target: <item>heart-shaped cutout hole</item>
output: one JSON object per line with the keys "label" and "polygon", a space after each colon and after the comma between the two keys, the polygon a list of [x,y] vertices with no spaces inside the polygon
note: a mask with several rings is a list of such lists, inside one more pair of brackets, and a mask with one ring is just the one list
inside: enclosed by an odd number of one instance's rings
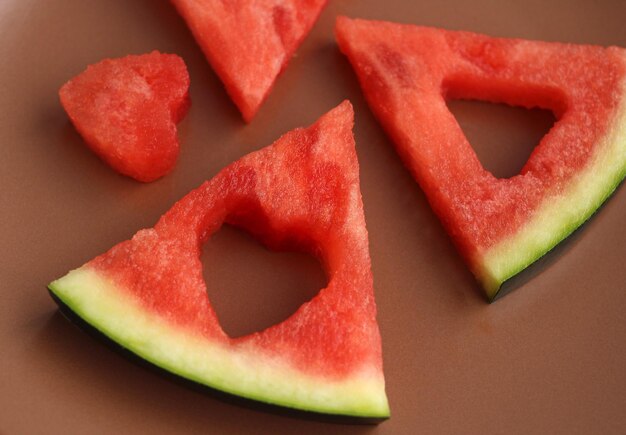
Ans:
{"label": "heart-shaped cutout hole", "polygon": [[232,226],[225,225],[204,244],[202,255],[203,272],[209,298],[225,333],[233,339],[256,332],[283,321],[296,311],[301,305],[314,297],[323,288],[327,286],[328,280],[319,262],[312,255],[296,252],[282,252],[270,251],[247,233]]}

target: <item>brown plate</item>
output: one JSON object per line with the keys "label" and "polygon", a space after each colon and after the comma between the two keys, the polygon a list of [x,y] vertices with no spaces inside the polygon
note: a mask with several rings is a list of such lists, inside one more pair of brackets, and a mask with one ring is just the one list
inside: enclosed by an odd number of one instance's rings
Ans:
{"label": "brown plate", "polygon": [[[0,175],[0,242],[0,434],[60,433],[272,433],[388,433],[623,433],[626,427],[626,228],[626,193],[623,186],[592,220],[541,272],[495,304],[488,305],[413,181],[367,107],[348,62],[335,47],[332,30],[337,14],[477,31],[499,36],[626,46],[626,1],[418,2],[411,0],[332,0],[252,124],[245,125],[173,7],[166,1],[3,0],[0,4],[0,132],[2,156]],[[356,111],[355,129],[378,305],[391,419],[375,427],[337,425],[281,416],[229,404],[178,385],[123,358],[62,319],[45,285],[153,222],[179,198],[233,160],[270,143],[287,130],[310,123],[345,98],[352,100]],[[86,149],[58,103],[57,90],[64,81],[100,59],[154,50],[179,53],[189,65],[193,108],[180,126],[182,153],[174,172],[156,183],[142,184],[116,174]],[[248,237],[226,228],[208,243],[202,260],[213,267],[205,273],[218,314],[229,334],[252,332],[286,317],[325,284],[319,264],[302,254],[270,254]],[[463,102],[450,105],[488,168],[505,175],[516,172],[552,121],[550,113]]]}

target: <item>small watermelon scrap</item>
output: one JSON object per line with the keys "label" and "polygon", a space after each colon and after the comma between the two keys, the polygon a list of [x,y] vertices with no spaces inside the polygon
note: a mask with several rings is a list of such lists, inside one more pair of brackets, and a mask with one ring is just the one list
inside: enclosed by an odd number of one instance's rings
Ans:
{"label": "small watermelon scrap", "polygon": [[[473,33],[340,17],[336,24],[336,35],[340,48],[347,56],[355,70],[370,106],[394,142],[400,155],[426,194],[431,206],[492,301],[502,284],[544,255],[586,221],[614,191],[626,175],[626,50],[616,47],[603,47],[497,38]],[[444,100],[451,98],[470,98],[521,106],[551,109],[559,120],[535,149],[518,176],[499,180],[483,168]]]}
{"label": "small watermelon scrap", "polygon": [[250,122],[271,90],[277,77],[285,68],[296,50],[310,31],[328,0],[171,0],[187,24],[211,65],[224,84],[227,91],[241,112],[245,121]]}
{"label": "small watermelon scrap", "polygon": [[[377,324],[368,243],[359,184],[358,164],[352,132],[353,118],[352,106],[346,101],[308,128],[293,130],[268,147],[248,155],[229,166],[174,205],[152,229],[141,230],[133,237],[49,285],[52,295],[86,322],[125,348],[155,365],[182,377],[228,393],[272,404],[320,413],[378,420],[386,418],[389,412],[384,386],[380,336]],[[202,244],[225,222],[240,227],[255,235],[269,247],[277,249],[302,249],[316,255],[325,266],[329,279],[328,286],[283,322],[251,335],[232,339],[224,333],[208,298],[200,258]]]}
{"label": "small watermelon scrap", "polygon": [[174,166],[179,152],[176,124],[182,120],[190,107],[189,88],[189,76],[183,60],[177,55],[154,52],[142,55],[132,55],[116,59],[107,59],[91,66],[62,86],[59,93],[62,105],[76,128],[91,149],[104,161],[118,172],[144,182],[154,181],[170,172]]}

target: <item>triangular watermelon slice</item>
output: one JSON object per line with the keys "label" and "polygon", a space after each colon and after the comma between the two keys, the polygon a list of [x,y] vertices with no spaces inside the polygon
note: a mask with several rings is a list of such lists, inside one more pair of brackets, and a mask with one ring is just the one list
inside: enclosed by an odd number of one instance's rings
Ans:
{"label": "triangular watermelon slice", "polygon": [[309,32],[328,0],[171,0],[186,22],[212,67],[225,85],[226,89],[247,122],[251,121],[270,91],[277,77],[286,67],[293,54]]}
{"label": "triangular watermelon slice", "polygon": [[[321,413],[378,419],[388,417],[388,406],[384,389],[380,338],[377,322],[367,237],[359,185],[358,165],[352,132],[353,112],[349,102],[344,102],[309,128],[292,130],[269,147],[248,155],[229,166],[174,205],[153,228],[139,231],[135,236],[49,285],[52,295],[64,306],[111,339],[145,360],[182,377],[228,393],[273,404]],[[317,256],[324,265],[329,278],[328,286],[283,322],[257,333],[234,339],[223,333],[207,295],[200,258],[202,245],[225,221],[250,232],[271,248],[305,250]]]}
{"label": "triangular watermelon slice", "polygon": [[[625,49],[495,38],[479,34],[340,17],[337,22],[336,33],[340,47],[353,65],[370,106],[394,142],[404,161],[426,194],[432,207],[491,299],[495,297],[503,283],[541,257],[588,219],[611,194],[626,175],[626,55]],[[536,106],[553,110],[559,120],[536,148],[518,176],[500,180],[483,168],[446,103],[449,98],[469,98],[529,107]]]}

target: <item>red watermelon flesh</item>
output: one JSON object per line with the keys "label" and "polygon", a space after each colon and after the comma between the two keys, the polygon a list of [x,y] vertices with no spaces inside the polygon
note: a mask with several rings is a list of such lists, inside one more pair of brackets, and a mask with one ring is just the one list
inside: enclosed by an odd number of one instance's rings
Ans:
{"label": "red watermelon flesh", "polygon": [[[268,147],[243,157],[176,203],[153,228],[139,231],[131,240],[126,241],[48,286],[54,295],[82,319],[139,356],[182,377],[234,394],[275,404],[323,413],[375,418],[388,416],[382,369],[381,345],[377,322],[367,236],[359,187],[358,165],[352,133],[353,114],[350,102],[344,102],[309,128],[293,130]],[[225,222],[244,228],[273,249],[300,249],[317,256],[324,265],[329,279],[328,286],[283,322],[251,335],[233,339],[224,333],[208,298],[200,258],[202,245]]]}
{"label": "red watermelon flesh", "polygon": [[59,92],[62,105],[78,131],[92,150],[103,160],[119,173],[129,176],[139,181],[148,182],[159,178],[170,172],[175,164],[179,151],[176,125],[186,114],[190,105],[188,92],[189,76],[183,60],[178,55],[164,54],[155,51],[149,54],[128,56],[116,59],[107,59],[90,66],[86,70],[63,85]]}
{"label": "red watermelon flesh", "polygon": [[309,32],[328,0],[171,0],[186,22],[211,65],[224,84],[226,89],[247,122],[251,121],[270,91],[277,77],[286,67],[288,62],[298,47]]}
{"label": "red watermelon flesh", "polygon": [[[425,192],[432,207],[491,299],[496,295],[502,283],[525,268],[547,252],[590,217],[626,175],[626,52],[623,48],[590,46],[498,38],[472,33],[341,17],[337,20],[336,33],[340,48],[347,56],[355,70],[370,106],[394,142],[400,155]],[[535,149],[519,175],[500,180],[483,168],[455,119],[446,106],[446,99],[469,98],[520,106],[551,109],[559,120]]]}

